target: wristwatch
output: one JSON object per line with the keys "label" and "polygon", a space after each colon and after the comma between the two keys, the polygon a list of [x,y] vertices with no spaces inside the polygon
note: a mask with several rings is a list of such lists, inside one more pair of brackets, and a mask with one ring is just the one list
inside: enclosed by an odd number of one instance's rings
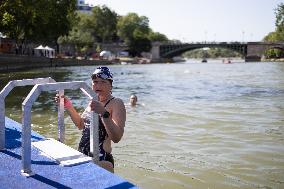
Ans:
{"label": "wristwatch", "polygon": [[105,111],[102,115],[101,113],[101,117],[105,118],[109,118],[110,117],[110,113],[107,111]]}

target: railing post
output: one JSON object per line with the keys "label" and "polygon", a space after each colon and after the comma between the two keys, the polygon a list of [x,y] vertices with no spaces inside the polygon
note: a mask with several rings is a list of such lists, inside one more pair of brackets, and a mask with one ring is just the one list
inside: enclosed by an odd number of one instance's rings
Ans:
{"label": "railing post", "polygon": [[32,171],[31,170],[31,106],[28,106],[23,104],[22,107],[23,114],[22,119],[22,168],[21,172],[23,176],[29,176],[33,175]]}
{"label": "railing post", "polygon": [[[42,91],[46,91],[57,90],[60,92],[59,96],[60,98],[62,93],[63,95],[64,89],[76,89],[80,88],[88,97],[92,99],[97,97],[93,90],[84,82],[60,82],[58,83],[53,83],[39,84],[35,85],[28,95],[25,99],[22,106],[23,110],[22,125],[23,127],[22,132],[22,174],[25,176],[30,176],[33,174],[31,168],[31,111],[32,105],[36,100]],[[98,164],[99,158],[99,144],[98,137],[99,139],[98,130],[98,115],[91,111],[91,122],[90,145],[90,150],[93,155],[93,161]],[[64,101],[60,99],[61,106],[62,111],[57,112],[62,117],[57,121],[61,122],[64,117],[60,112],[64,113]],[[61,129],[60,134],[63,133]]]}
{"label": "railing post", "polygon": [[58,95],[59,95],[59,99],[58,114],[58,140],[63,143],[64,143],[65,139],[65,133],[64,116],[64,98],[60,98],[64,95],[64,90],[59,90]]}
{"label": "railing post", "polygon": [[50,77],[48,78],[38,78],[32,79],[14,80],[10,81],[2,90],[0,93],[0,150],[4,150],[5,148],[5,99],[6,97],[14,87],[20,86],[33,85],[43,83],[55,83],[56,81]]}
{"label": "railing post", "polygon": [[92,110],[90,118],[91,116],[90,125],[91,125],[90,130],[90,152],[93,156],[93,160],[96,165],[99,161],[99,137],[98,139],[99,134],[98,129],[99,131],[98,124],[98,117]]}
{"label": "railing post", "polygon": [[0,100],[0,150],[4,150],[5,148],[5,100],[1,95]]}

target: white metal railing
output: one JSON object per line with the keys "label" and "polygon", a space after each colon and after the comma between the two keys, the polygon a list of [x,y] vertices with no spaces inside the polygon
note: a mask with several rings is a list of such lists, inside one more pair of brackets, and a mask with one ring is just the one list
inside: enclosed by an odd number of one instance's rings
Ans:
{"label": "white metal railing", "polygon": [[[64,89],[81,89],[81,91],[91,99],[97,100],[97,96],[91,88],[86,83],[81,81],[67,82],[60,82],[56,83],[56,81],[50,77],[48,78],[41,78],[31,79],[15,80],[11,81],[4,87],[0,93],[0,150],[5,150],[5,98],[15,87],[19,86],[23,86],[34,85],[34,86],[22,104],[23,115],[22,120],[22,173],[25,177],[33,174],[31,168],[31,109],[33,104],[41,93],[43,91],[50,91],[54,90],[58,91],[59,97],[64,96]],[[93,160],[96,164],[99,160],[98,121],[98,115],[91,111],[90,144],[90,151],[93,155]],[[58,108],[58,140],[63,143],[65,139],[64,112],[64,101],[61,97]]]}
{"label": "white metal railing", "polygon": [[[38,84],[49,83],[53,83],[57,82],[53,79],[49,77],[47,78],[40,78],[32,79],[14,80],[10,81],[2,90],[0,93],[0,150],[4,150],[5,148],[5,99],[7,96],[15,87],[20,86],[25,86]],[[64,128],[64,122],[62,126],[62,121],[60,121],[59,126],[60,126],[60,130],[63,136],[62,128],[63,130]],[[64,104],[62,105],[60,105],[59,110],[63,110],[64,112]],[[59,91],[60,94],[62,94],[62,91]],[[60,113],[62,113],[62,111],[57,111]],[[61,117],[63,116],[58,115]],[[63,93],[64,95],[64,90]]]}
{"label": "white metal railing", "polygon": [[[97,100],[97,96],[90,86],[84,82],[80,81],[75,81],[71,82],[59,82],[55,83],[37,84],[34,86],[22,104],[23,115],[22,120],[22,169],[21,171],[24,176],[29,176],[33,174],[31,168],[31,109],[33,104],[41,93],[43,91],[64,91],[64,89],[70,89],[74,90],[76,89],[80,89],[91,99]],[[91,111],[90,143],[90,151],[93,155],[93,160],[96,164],[99,160],[99,145],[98,128],[98,115]],[[64,103],[64,101],[60,99],[60,104]]]}

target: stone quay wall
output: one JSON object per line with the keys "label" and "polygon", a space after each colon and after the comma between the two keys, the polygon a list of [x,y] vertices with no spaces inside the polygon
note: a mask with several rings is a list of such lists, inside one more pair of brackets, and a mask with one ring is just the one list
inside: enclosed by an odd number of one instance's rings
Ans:
{"label": "stone quay wall", "polygon": [[73,66],[77,66],[98,65],[105,65],[112,64],[112,62],[107,60],[87,60],[83,59],[83,60],[74,59],[70,58],[71,59],[61,58],[54,58],[38,57],[30,56],[10,55],[6,55],[0,54],[0,70],[1,72],[6,71],[10,71],[15,70],[13,71],[21,70],[37,68],[50,67],[54,67]]}

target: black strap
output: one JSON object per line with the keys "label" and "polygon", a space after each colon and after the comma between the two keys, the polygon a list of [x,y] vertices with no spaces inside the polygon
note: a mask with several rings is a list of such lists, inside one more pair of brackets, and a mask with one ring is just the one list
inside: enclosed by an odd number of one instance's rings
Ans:
{"label": "black strap", "polygon": [[108,100],[104,106],[105,108],[107,106],[109,102],[115,98],[116,97],[112,97],[112,98]]}

